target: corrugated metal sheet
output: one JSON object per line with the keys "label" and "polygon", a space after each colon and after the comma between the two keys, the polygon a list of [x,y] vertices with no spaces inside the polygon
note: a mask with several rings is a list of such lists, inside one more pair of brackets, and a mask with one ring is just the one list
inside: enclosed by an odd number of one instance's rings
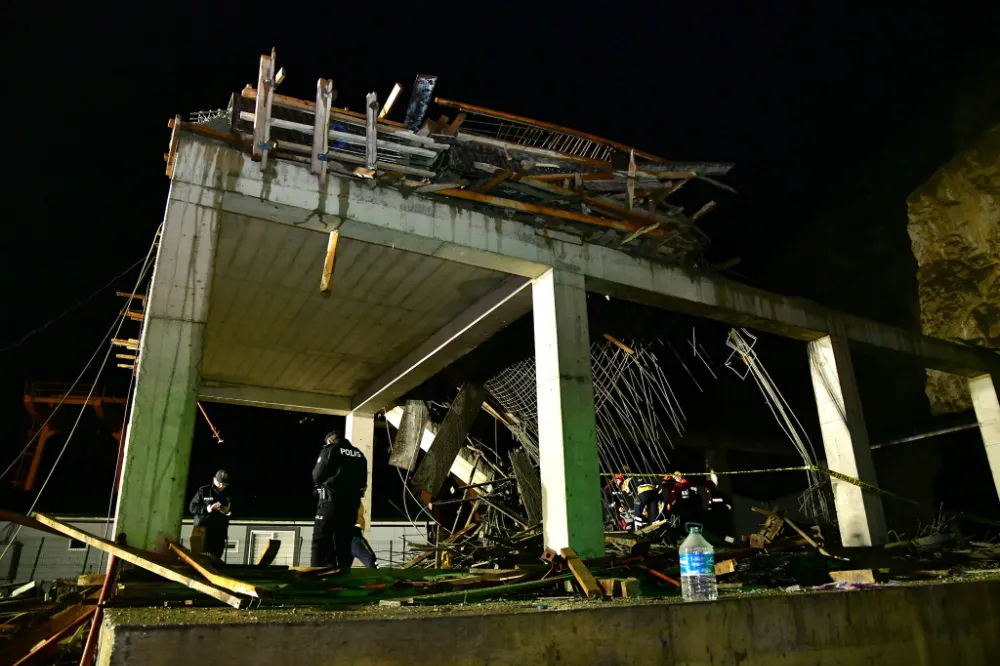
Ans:
{"label": "corrugated metal sheet", "polygon": [[319,285],[327,244],[327,235],[252,218],[225,213],[221,220],[202,376],[207,380],[350,396],[503,281],[505,274],[385,247],[342,238],[339,243],[331,291],[321,295]]}

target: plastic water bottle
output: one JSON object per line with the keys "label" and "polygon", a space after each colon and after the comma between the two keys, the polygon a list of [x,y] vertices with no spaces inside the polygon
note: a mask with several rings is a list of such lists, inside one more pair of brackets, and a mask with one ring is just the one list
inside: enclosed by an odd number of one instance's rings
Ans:
{"label": "plastic water bottle", "polygon": [[704,601],[717,599],[717,590],[713,547],[701,534],[703,526],[697,523],[687,523],[686,527],[689,533],[679,549],[681,576],[681,587],[682,595],[685,601]]}

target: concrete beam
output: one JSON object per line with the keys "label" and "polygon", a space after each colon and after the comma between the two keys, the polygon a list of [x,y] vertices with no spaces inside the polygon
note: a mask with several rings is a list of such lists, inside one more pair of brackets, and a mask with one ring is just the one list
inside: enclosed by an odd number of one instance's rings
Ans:
{"label": "concrete beam", "polygon": [[490,338],[497,332],[527,313],[531,310],[530,279],[512,276],[500,287],[482,298],[420,345],[385,371],[361,391],[352,401],[354,410],[372,412],[380,410],[397,398],[425,381]]}
{"label": "concrete beam", "polygon": [[998,379],[989,375],[983,375],[969,380],[969,387],[974,409],[986,451],[991,472],[998,495],[1000,495],[1000,403],[997,392]]}
{"label": "concrete beam", "polygon": [[168,204],[149,292],[139,351],[133,406],[127,430],[121,484],[115,516],[115,535],[126,533],[129,546],[166,550],[166,539],[178,540],[183,515],[194,426],[218,226],[217,211],[172,200]]}
{"label": "concrete beam", "polygon": [[586,295],[583,276],[553,268],[534,282],[532,289],[537,388],[537,401],[544,544],[556,552],[570,546],[583,558],[604,557],[604,541],[599,467]]}
{"label": "concrete beam", "polygon": [[370,537],[371,523],[372,491],[374,456],[374,414],[368,414],[350,413],[346,419],[344,437],[349,441],[365,455],[368,464],[366,489],[363,500],[364,516],[364,533],[366,538]]}
{"label": "concrete beam", "polygon": [[480,384],[466,382],[462,387],[449,409],[442,424],[438,428],[431,448],[421,462],[413,476],[413,483],[433,496],[437,495],[446,480],[454,461],[464,446],[472,425],[481,413],[482,405],[486,395],[486,389]]}
{"label": "concrete beam", "polygon": [[[828,468],[878,486],[877,479],[848,345],[845,339],[828,336],[809,343],[809,361]],[[832,487],[843,546],[870,546],[884,544],[887,539],[887,529],[880,496],[848,483],[832,478]]]}
{"label": "concrete beam", "polygon": [[921,358],[924,366],[970,377],[1000,370],[1000,355],[983,349],[931,338],[836,312],[804,300],[788,298],[735,283],[715,276],[662,265],[612,249],[584,243],[577,237],[464,208],[452,202],[435,201],[364,182],[330,175],[323,183],[305,167],[278,160],[266,174],[247,155],[220,143],[183,133],[179,135],[171,197],[235,213],[326,232],[339,227],[342,236],[531,278],[540,276],[551,266],[586,276],[587,289],[633,301],[675,310],[804,340],[817,340],[829,334]]}
{"label": "concrete beam", "polygon": [[232,404],[318,414],[344,416],[350,413],[351,401],[348,397],[294,390],[206,381],[201,386],[199,393],[200,400],[217,403]]}
{"label": "concrete beam", "polygon": [[[465,484],[481,484],[490,481],[484,472],[476,468],[460,454],[454,461],[450,469],[450,473]],[[435,433],[430,422],[424,428],[419,447],[425,452],[430,450],[435,438]],[[399,429],[405,411],[400,407],[396,407],[385,412],[386,421]]]}

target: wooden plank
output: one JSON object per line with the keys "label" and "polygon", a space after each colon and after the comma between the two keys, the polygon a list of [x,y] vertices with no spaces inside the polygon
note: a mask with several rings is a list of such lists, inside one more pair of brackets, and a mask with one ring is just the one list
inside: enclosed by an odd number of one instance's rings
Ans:
{"label": "wooden plank", "polygon": [[458,133],[459,129],[467,117],[467,113],[461,112],[456,117],[441,133],[447,136],[454,136]]}
{"label": "wooden plank", "polygon": [[634,148],[629,154],[629,162],[626,186],[627,197],[626,202],[626,211],[632,212],[633,200],[635,193],[636,167]]}
{"label": "wooden plank", "polygon": [[[591,225],[611,228],[626,231],[634,231],[640,227],[625,222],[596,217],[574,211],[555,208],[499,197],[471,192],[464,190],[453,189],[438,191],[434,194],[455,198],[462,199],[518,211],[559,218]],[[662,235],[662,232],[654,232],[650,235]],[[531,179],[524,179],[523,182]]]}
{"label": "wooden plank", "polygon": [[242,594],[256,598],[260,596],[255,586],[239,580],[222,575],[212,566],[179,544],[175,543],[169,543],[170,549],[211,583],[220,588],[228,590],[236,594]]}
{"label": "wooden plank", "polygon": [[571,573],[554,576],[541,580],[479,588],[471,590],[464,590],[415,596],[407,600],[409,605],[427,605],[459,602],[487,597],[519,592],[546,587],[552,584],[572,579],[574,575]]}
{"label": "wooden plank", "polygon": [[63,609],[42,623],[35,626],[25,628],[0,650],[0,664],[32,663],[24,659],[36,659],[44,656],[43,646],[50,645],[51,638],[64,637],[68,631],[74,630],[84,622],[89,619],[95,610],[95,606],[86,606],[79,604]]}
{"label": "wooden plank", "polygon": [[257,566],[270,566],[276,557],[280,549],[281,541],[277,539],[269,539],[267,546],[258,559],[256,563]]}
{"label": "wooden plank", "polygon": [[876,582],[871,569],[861,569],[863,570],[831,571],[828,573],[834,582],[840,582],[852,584],[875,584]]}
{"label": "wooden plank", "polygon": [[513,177],[514,176],[514,172],[508,169],[497,169],[493,174],[486,182],[472,190],[479,193],[487,194],[494,189],[501,183]]}
{"label": "wooden plank", "polygon": [[622,597],[627,598],[637,598],[642,597],[640,581],[636,578],[627,578],[621,581]]}
{"label": "wooden plank", "polygon": [[327,170],[326,156],[329,148],[329,137],[328,132],[330,125],[330,111],[332,103],[332,81],[320,77],[317,82],[316,105],[316,110],[314,114],[313,137],[313,147],[311,157],[311,173],[324,176]]}
{"label": "wooden plank", "polygon": [[257,89],[263,92],[256,99],[253,123],[253,137],[252,158],[261,163],[261,169],[266,168],[267,147],[270,137],[271,108],[274,85],[273,77],[274,71],[275,50],[273,48],[270,56],[262,55],[260,61]]}
{"label": "wooden plank", "polygon": [[62,537],[66,535],[33,518],[20,514],[6,510],[0,508],[0,520],[15,523],[19,525],[51,534]]}
{"label": "wooden plank", "polygon": [[[425,148],[376,139],[376,147],[382,149],[433,160],[439,154]],[[330,129],[327,134],[330,140],[360,146],[367,146],[367,141],[365,136],[348,133]],[[314,130],[312,126],[292,121],[281,119],[274,119],[270,122],[273,127],[295,131],[303,134],[312,135]],[[241,112],[240,116],[242,120],[254,121],[257,116],[248,112]],[[279,147],[299,145],[292,142],[281,141]],[[335,151],[329,151],[328,155],[333,154]],[[311,147],[307,147],[307,151],[311,151]],[[360,163],[366,163],[363,158]]]}
{"label": "wooden plank", "polygon": [[387,98],[385,103],[377,116],[377,120],[380,121],[384,119],[390,111],[395,101],[401,91],[401,86],[397,81],[394,85]]}
{"label": "wooden plank", "polygon": [[376,121],[378,110],[377,96],[375,92],[370,92],[366,98],[366,109],[367,117],[365,141],[366,149],[366,167],[374,171],[376,167],[377,159],[377,125]]}
{"label": "wooden plank", "polygon": [[600,597],[602,594],[602,589],[594,577],[586,566],[571,547],[566,547],[561,549],[561,553],[566,560],[569,568],[575,578],[588,597]]}
{"label": "wooden plank", "polygon": [[715,573],[717,576],[732,573],[735,571],[736,560],[731,559],[730,559],[715,563]]}
{"label": "wooden plank", "polygon": [[168,580],[182,584],[190,588],[203,593],[236,608],[244,607],[248,600],[221,589],[201,582],[157,562],[148,556],[153,554],[138,550],[119,546],[102,538],[89,534],[46,515],[35,512],[33,518],[66,536],[78,540],[156,574]]}
{"label": "wooden plank", "polygon": [[320,293],[327,293],[331,290],[337,248],[339,239],[339,230],[332,230],[329,235],[328,245],[321,278],[320,289]]}

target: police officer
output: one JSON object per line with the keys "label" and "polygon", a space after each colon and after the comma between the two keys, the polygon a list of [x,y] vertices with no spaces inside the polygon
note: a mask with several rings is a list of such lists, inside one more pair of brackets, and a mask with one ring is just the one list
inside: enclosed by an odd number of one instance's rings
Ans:
{"label": "police officer", "polygon": [[368,465],[363,453],[342,437],[339,432],[334,431],[329,433],[312,472],[312,476],[318,501],[314,525],[311,559],[312,566],[321,567],[338,566],[342,575],[349,572],[353,559],[351,551],[355,525],[360,505],[367,483]]}
{"label": "police officer", "polygon": [[220,468],[210,484],[200,487],[189,503],[189,510],[193,514],[195,530],[192,534],[192,543],[195,539],[195,533],[200,527],[204,534],[203,552],[222,558],[225,551],[231,508],[231,499],[228,473]]}

